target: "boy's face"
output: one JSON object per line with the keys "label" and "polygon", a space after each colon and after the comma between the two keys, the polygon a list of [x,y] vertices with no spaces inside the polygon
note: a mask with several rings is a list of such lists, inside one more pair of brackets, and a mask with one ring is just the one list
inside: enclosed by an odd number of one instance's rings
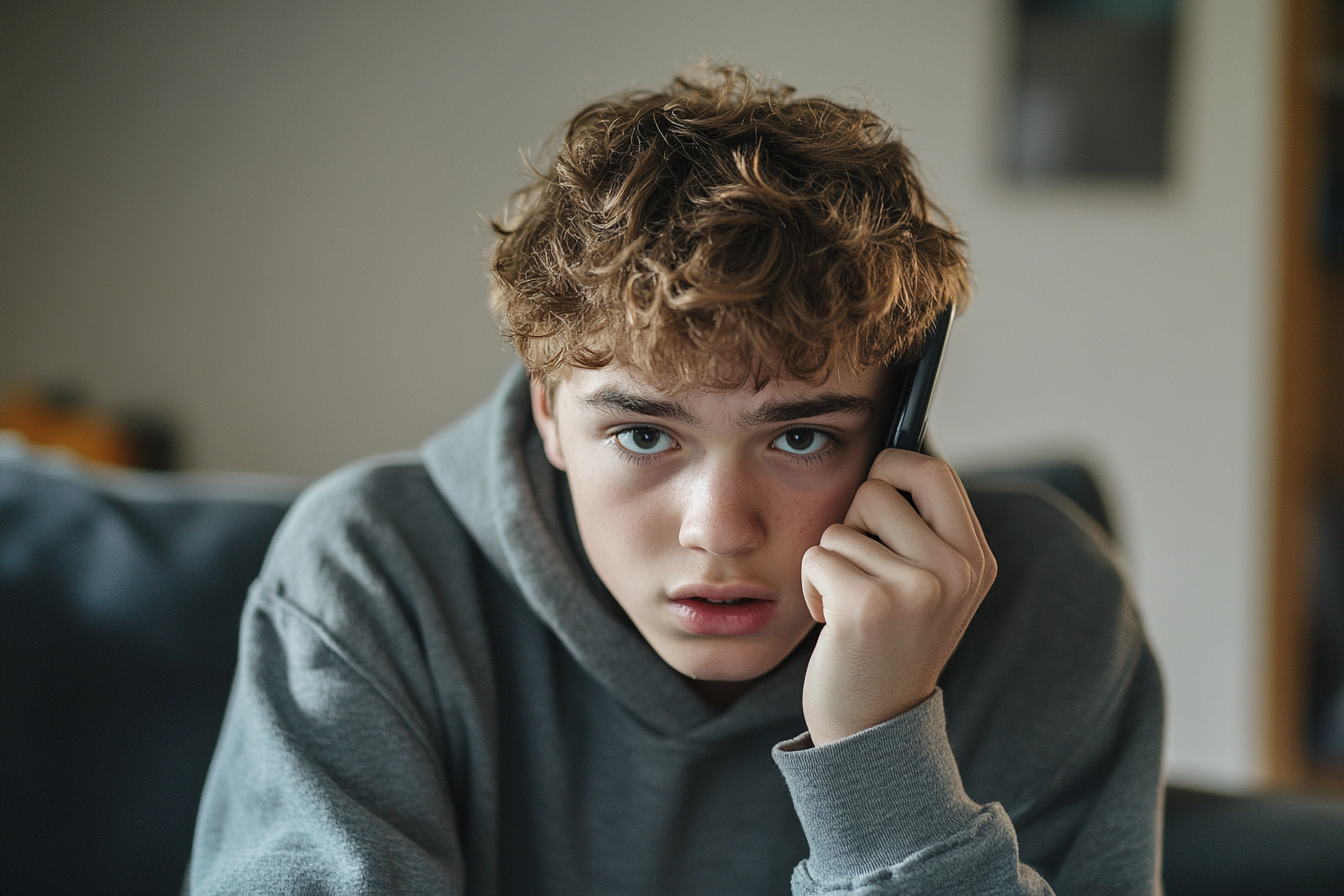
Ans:
{"label": "boy's face", "polygon": [[599,370],[574,369],[548,396],[543,385],[532,384],[533,411],[551,463],[567,473],[582,542],[593,568],[648,642],[667,663],[686,676],[707,681],[747,681],[772,670],[797,646],[814,624],[801,593],[801,560],[830,524],[841,522],[889,426],[889,376],[880,368],[861,375],[838,373],[821,385],[792,382],[772,383],[761,391],[699,392],[668,396],[613,366]]}

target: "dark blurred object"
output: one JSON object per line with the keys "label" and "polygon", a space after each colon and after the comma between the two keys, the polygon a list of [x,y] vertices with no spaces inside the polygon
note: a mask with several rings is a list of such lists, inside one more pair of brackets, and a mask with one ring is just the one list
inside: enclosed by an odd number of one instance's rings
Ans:
{"label": "dark blurred object", "polygon": [[1118,178],[1157,181],[1165,174],[1176,15],[1176,0],[1017,0],[1014,7],[1017,41],[1010,111],[1008,170],[1022,179],[1076,178]]}
{"label": "dark blurred object", "polygon": [[61,383],[41,388],[20,388],[0,405],[0,430],[8,429],[18,432],[29,442],[36,445],[67,448],[87,459],[106,464],[162,471],[177,469],[179,464],[179,440],[176,428],[167,415],[143,410],[131,410],[111,415],[92,406],[82,390],[70,384]]}
{"label": "dark blurred object", "polygon": [[975,473],[997,479],[1029,480],[1046,484],[1071,500],[1111,538],[1117,538],[1104,491],[1090,465],[1077,460],[1065,459],[1054,459],[997,466]]}
{"label": "dark blurred object", "polygon": [[176,427],[166,415],[142,410],[129,410],[118,414],[116,418],[129,443],[134,466],[143,469],[164,472],[180,469],[179,440]]}
{"label": "dark blurred object", "polygon": [[1320,137],[1319,221],[1318,232],[1321,253],[1328,262],[1344,267],[1344,5],[1336,1],[1322,4],[1324,31],[1322,45],[1323,55],[1318,64],[1318,87],[1321,106]]}
{"label": "dark blurred object", "polygon": [[245,592],[258,570],[271,535],[297,492],[295,484],[256,476],[166,475],[128,472],[97,475],[73,465],[37,456],[12,439],[0,439],[0,851],[0,892],[8,894],[165,894],[178,892],[188,857],[197,804],[219,729],[235,661],[238,620]]}
{"label": "dark blurred object", "polygon": [[1321,357],[1319,424],[1320,445],[1314,484],[1312,564],[1308,576],[1311,608],[1309,642],[1311,650],[1308,701],[1308,726],[1310,757],[1319,768],[1339,774],[1344,771],[1344,1],[1330,0],[1320,5],[1323,27],[1320,39],[1316,101],[1319,109],[1319,249],[1325,266],[1319,324],[1319,350]]}
{"label": "dark blurred object", "polygon": [[1312,754],[1324,765],[1344,769],[1344,489],[1327,487],[1318,496],[1314,522],[1315,543],[1313,547],[1311,618],[1311,658],[1308,720]]}
{"label": "dark blurred object", "polygon": [[1172,787],[1167,790],[1164,879],[1167,896],[1263,896],[1270,893],[1297,896],[1337,896],[1344,893],[1344,801],[1321,797],[1274,795],[1251,797],[1223,795]]}

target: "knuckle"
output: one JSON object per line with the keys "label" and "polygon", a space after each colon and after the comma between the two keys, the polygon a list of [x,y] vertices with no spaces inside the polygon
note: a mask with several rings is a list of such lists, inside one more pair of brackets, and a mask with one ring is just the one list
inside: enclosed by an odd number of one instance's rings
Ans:
{"label": "knuckle", "polygon": [[901,604],[905,609],[918,615],[927,612],[939,603],[944,592],[944,587],[939,577],[929,570],[918,568],[912,568],[901,584],[900,591]]}
{"label": "knuckle", "polygon": [[940,479],[954,485],[957,480],[957,475],[951,465],[943,459],[927,455],[920,455],[918,471],[920,475],[932,479]]}
{"label": "knuckle", "polygon": [[913,577],[913,590],[918,599],[922,602],[934,601],[942,596],[944,589],[939,577],[930,570],[919,568]]}
{"label": "knuckle", "polygon": [[922,453],[916,453],[912,459],[912,462],[918,464],[922,470],[935,469],[946,465],[942,460],[934,456]]}
{"label": "knuckle", "polygon": [[854,530],[842,523],[834,523],[825,528],[819,543],[820,547],[833,550],[847,540],[849,536]]}
{"label": "knuckle", "polygon": [[979,577],[969,561],[962,557],[958,556],[956,561],[951,564],[947,574],[948,590],[952,595],[961,596],[974,591],[978,583]]}
{"label": "knuckle", "polygon": [[897,449],[891,447],[887,447],[880,451],[874,461],[873,466],[875,468],[881,466],[885,467],[897,462],[902,452]]}
{"label": "knuckle", "polygon": [[920,472],[931,480],[942,480],[946,485],[956,487],[957,476],[953,468],[945,461],[939,458],[927,456],[922,456],[922,462]]}
{"label": "knuckle", "polygon": [[994,582],[997,576],[998,566],[997,561],[992,553],[987,548],[985,551],[985,562],[982,577],[983,584],[987,588]]}
{"label": "knuckle", "polygon": [[885,620],[891,613],[891,599],[887,591],[875,583],[856,588],[851,594],[851,606],[850,615],[854,623],[862,628],[876,626]]}
{"label": "knuckle", "polygon": [[860,485],[855,496],[855,503],[869,504],[880,500],[886,494],[890,492],[891,486],[877,479],[869,478]]}
{"label": "knuckle", "polygon": [[954,487],[958,479],[954,469],[943,459],[924,454],[894,449],[885,449],[873,464],[871,476],[876,479],[897,478],[897,472],[901,474],[899,478],[928,482],[940,480]]}

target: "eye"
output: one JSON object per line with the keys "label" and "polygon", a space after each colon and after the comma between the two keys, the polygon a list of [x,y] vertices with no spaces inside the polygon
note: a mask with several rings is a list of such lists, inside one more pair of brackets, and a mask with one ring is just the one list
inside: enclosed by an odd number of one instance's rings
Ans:
{"label": "eye", "polygon": [[663,452],[671,448],[674,443],[671,437],[664,431],[650,427],[633,427],[616,433],[615,439],[620,446],[631,453],[641,455],[651,455]]}
{"label": "eye", "polygon": [[831,440],[829,435],[819,430],[803,428],[798,428],[789,430],[775,440],[772,446],[789,454],[806,456],[815,454],[827,447]]}

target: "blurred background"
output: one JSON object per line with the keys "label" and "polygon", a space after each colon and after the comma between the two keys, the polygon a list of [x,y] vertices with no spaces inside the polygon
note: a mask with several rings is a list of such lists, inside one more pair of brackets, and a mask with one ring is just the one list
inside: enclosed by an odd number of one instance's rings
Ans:
{"label": "blurred background", "polygon": [[658,85],[706,54],[735,61],[814,93],[870,104],[901,130],[922,164],[930,190],[970,243],[976,298],[954,333],[930,431],[939,448],[961,467],[1064,455],[1088,461],[1104,483],[1169,692],[1168,764],[1174,781],[1217,788],[1338,781],[1329,726],[1328,647],[1313,648],[1312,594],[1328,590],[1329,526],[1340,527],[1326,488],[1329,384],[1344,379],[1323,337],[1341,316],[1333,274],[1344,227],[1332,214],[1330,108],[1344,89],[1344,63],[1330,63],[1328,4],[1263,0],[943,0],[803,2],[498,1],[487,3],[6,3],[0,11],[0,421],[38,441],[76,443],[90,457],[151,467],[268,472],[311,478],[368,454],[412,447],[483,399],[512,362],[486,310],[488,218],[527,179],[521,154],[541,159],[543,139],[585,102],[617,90]]}

